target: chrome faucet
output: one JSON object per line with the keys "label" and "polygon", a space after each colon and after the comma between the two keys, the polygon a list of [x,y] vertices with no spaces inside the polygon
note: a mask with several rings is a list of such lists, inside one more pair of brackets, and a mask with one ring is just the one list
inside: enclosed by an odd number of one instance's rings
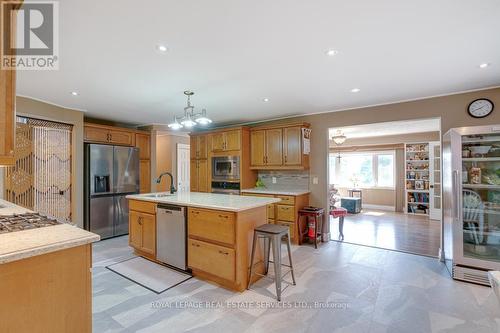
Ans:
{"label": "chrome faucet", "polygon": [[163,176],[166,175],[170,176],[170,193],[173,194],[177,191],[174,185],[174,181],[173,176],[170,172],[162,172],[158,178],[157,177],[156,183],[158,184],[160,183]]}

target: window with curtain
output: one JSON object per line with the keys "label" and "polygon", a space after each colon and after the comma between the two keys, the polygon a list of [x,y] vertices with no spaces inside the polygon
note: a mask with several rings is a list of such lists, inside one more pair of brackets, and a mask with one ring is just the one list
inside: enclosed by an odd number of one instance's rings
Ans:
{"label": "window with curtain", "polygon": [[364,152],[334,153],[329,153],[329,180],[330,184],[334,184],[340,187],[380,188],[395,188],[395,151],[386,151],[384,152]]}

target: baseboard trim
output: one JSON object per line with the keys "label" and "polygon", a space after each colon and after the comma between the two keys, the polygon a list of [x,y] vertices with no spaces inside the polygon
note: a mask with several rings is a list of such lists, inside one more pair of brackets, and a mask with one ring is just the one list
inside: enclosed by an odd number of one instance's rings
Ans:
{"label": "baseboard trim", "polygon": [[390,211],[395,212],[396,211],[394,206],[378,205],[366,204],[362,204],[362,208],[365,209],[375,209],[379,210]]}

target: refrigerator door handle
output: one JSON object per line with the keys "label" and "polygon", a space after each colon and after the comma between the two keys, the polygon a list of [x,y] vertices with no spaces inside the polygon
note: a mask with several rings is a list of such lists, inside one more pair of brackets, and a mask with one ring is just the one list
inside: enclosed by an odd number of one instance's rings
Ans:
{"label": "refrigerator door handle", "polygon": [[453,186],[452,191],[455,195],[455,200],[453,200],[453,211],[454,217],[458,223],[459,219],[460,220],[460,185],[458,182],[460,178],[459,175],[459,171],[454,169],[452,174],[453,180]]}

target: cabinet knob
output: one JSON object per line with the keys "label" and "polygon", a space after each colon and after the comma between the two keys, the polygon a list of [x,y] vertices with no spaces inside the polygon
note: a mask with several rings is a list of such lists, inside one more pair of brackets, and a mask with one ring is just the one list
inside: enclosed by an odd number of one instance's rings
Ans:
{"label": "cabinet knob", "polygon": [[229,217],[226,215],[219,214],[220,219],[221,218],[223,218],[227,219]]}
{"label": "cabinet knob", "polygon": [[217,251],[221,254],[227,255],[230,253],[226,252],[225,252],[221,250]]}

